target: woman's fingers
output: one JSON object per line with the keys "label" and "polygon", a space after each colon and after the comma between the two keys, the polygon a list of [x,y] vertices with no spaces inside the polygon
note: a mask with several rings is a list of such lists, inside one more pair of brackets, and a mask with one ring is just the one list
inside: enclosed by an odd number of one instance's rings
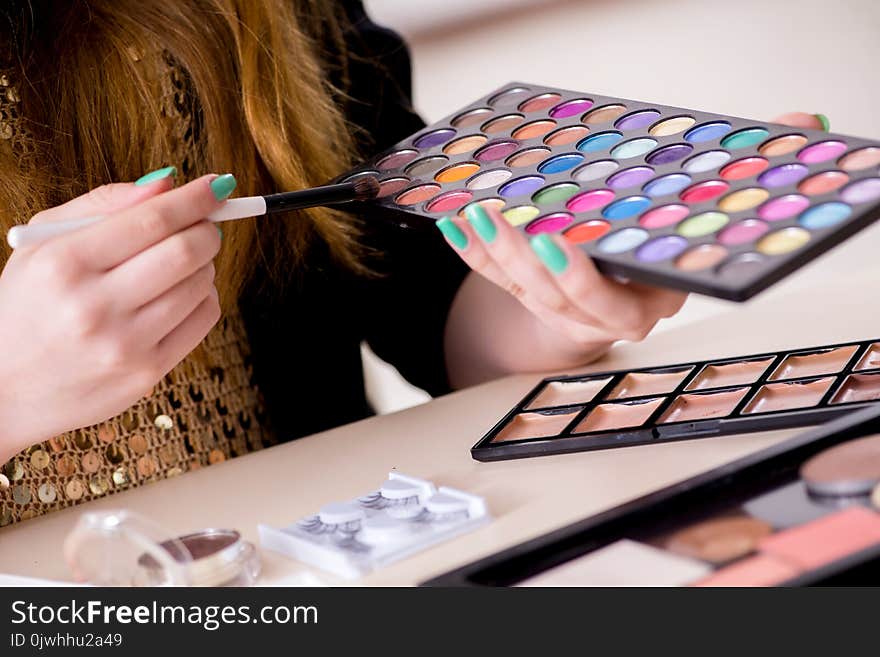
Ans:
{"label": "woman's fingers", "polygon": [[438,221],[436,225],[448,242],[471,269],[503,289],[510,289],[512,283],[509,277],[495,262],[491,257],[469,223],[465,220],[458,217],[445,217]]}
{"label": "woman's fingers", "polygon": [[236,180],[230,173],[219,177],[204,176],[181,187],[154,197],[134,207],[113,214],[103,221],[78,231],[64,238],[65,246],[78,253],[83,261],[98,270],[108,270],[122,263],[157,243],[202,220],[233,192]]}
{"label": "woman's fingers", "polygon": [[154,357],[157,366],[160,370],[159,377],[164,376],[197,347],[220,318],[221,314],[219,303],[216,291],[212,290],[210,294],[177,326],[158,343]]}
{"label": "woman's fingers", "polygon": [[216,226],[209,222],[202,221],[170,236],[134,256],[108,272],[104,280],[111,297],[117,300],[117,307],[123,310],[139,308],[157,298],[212,261],[220,249],[221,239]]}
{"label": "woman's fingers", "polygon": [[829,121],[825,115],[819,114],[811,114],[803,112],[790,112],[774,118],[773,122],[795,127],[807,129],[815,129],[829,131],[830,127]]}
{"label": "woman's fingers", "polygon": [[510,291],[517,297],[529,297],[539,304],[557,313],[568,315],[574,319],[586,322],[594,321],[598,319],[581,307],[573,305],[570,300],[559,288],[548,271],[541,264],[525,238],[517,229],[510,225],[497,209],[486,209],[478,205],[468,208],[467,215],[470,223],[482,242],[487,253],[514,285]]}
{"label": "woman's fingers", "polygon": [[214,292],[215,269],[213,263],[210,262],[168,290],[163,294],[135,311],[131,317],[133,340],[141,344],[152,346],[157,344],[172,331],[206,299]]}
{"label": "woman's fingers", "polygon": [[168,190],[173,186],[176,171],[175,167],[167,167],[146,175],[134,183],[113,183],[94,188],[88,192],[61,205],[41,211],[32,217],[29,223],[43,223],[61,220],[84,218],[105,215],[127,209]]}

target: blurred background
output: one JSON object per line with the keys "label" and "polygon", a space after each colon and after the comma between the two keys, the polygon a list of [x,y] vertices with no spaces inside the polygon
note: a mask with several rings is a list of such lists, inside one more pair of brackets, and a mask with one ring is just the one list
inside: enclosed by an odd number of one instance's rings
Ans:
{"label": "blurred background", "polygon": [[[828,115],[834,132],[880,139],[880,0],[579,0],[365,0],[365,4],[374,21],[394,29],[407,39],[413,57],[415,106],[430,124],[502,84],[516,80],[766,120],[784,112],[797,110]],[[872,280],[880,281],[880,222],[766,291],[762,295],[783,295],[804,287],[815,290],[817,313],[821,312],[823,290],[832,279],[865,277],[866,268],[878,274]],[[428,400],[426,395],[402,381],[394,370],[365,351],[368,395],[378,412],[388,412]],[[739,305],[693,295],[680,314],[659,324],[655,333],[722,312],[735,312]],[[878,287],[866,292],[866,303],[876,302]],[[648,365],[665,363],[662,352]]]}

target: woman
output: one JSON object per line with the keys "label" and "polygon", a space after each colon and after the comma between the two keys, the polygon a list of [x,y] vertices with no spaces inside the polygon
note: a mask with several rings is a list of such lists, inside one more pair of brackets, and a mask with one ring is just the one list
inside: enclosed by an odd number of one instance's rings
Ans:
{"label": "woman", "polygon": [[[642,339],[658,320],[679,310],[683,295],[603,279],[582,253],[559,240],[540,242],[536,251],[495,212],[439,223],[452,249],[436,233],[424,235],[358,221],[329,209],[224,224],[222,235],[203,218],[233,193],[263,194],[321,184],[346,169],[354,157],[387,147],[423,125],[410,108],[409,61],[397,37],[369,23],[358,1],[338,6],[316,0],[71,1],[23,0],[6,3],[2,33],[0,200],[3,226],[104,214],[106,221],[35,247],[4,254],[0,284],[0,344],[7,346],[0,367],[0,525],[229,458],[274,442],[312,433],[370,415],[363,388],[359,346],[364,340],[410,380],[435,395],[512,372],[569,368],[597,359],[617,338]],[[795,122],[816,123],[815,117],[796,115]]]}

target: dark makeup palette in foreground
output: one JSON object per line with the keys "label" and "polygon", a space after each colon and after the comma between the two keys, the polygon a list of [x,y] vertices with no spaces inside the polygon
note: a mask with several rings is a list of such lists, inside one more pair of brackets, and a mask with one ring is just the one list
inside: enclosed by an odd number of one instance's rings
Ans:
{"label": "dark makeup palette in foreground", "polygon": [[838,419],[785,442],[484,559],[432,580],[431,585],[522,586],[720,586],[878,585],[880,575],[880,407],[874,406]]}
{"label": "dark makeup palette in foreground", "polygon": [[470,450],[476,460],[489,461],[640,445],[817,424],[880,400],[880,338],[866,341],[656,367],[548,378],[535,388]]}
{"label": "dark makeup palette in foreground", "polygon": [[605,274],[735,300],[747,299],[880,217],[880,142],[663,105],[513,82],[415,134],[341,178],[373,175],[380,181],[380,195],[363,209],[390,214],[403,225],[429,224],[475,203],[498,208],[508,221],[530,235],[553,232],[582,247]]}

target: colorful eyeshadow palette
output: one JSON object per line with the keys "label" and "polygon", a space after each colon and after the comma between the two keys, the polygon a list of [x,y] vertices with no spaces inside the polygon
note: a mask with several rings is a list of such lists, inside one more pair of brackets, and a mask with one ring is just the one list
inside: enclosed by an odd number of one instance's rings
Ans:
{"label": "colorful eyeshadow palette", "polygon": [[445,586],[744,586],[877,585],[880,581],[880,410],[877,406],[849,415],[780,444],[466,566],[426,583]]}
{"label": "colorful eyeshadow palette", "polygon": [[380,180],[379,198],[363,206],[408,226],[430,223],[476,203],[500,209],[504,217],[527,234],[556,233],[581,246],[608,275],[740,301],[749,298],[880,217],[880,143],[850,137],[674,107],[513,82],[396,145],[341,179],[370,175]]}
{"label": "colorful eyeshadow palette", "polygon": [[488,461],[614,448],[818,424],[880,399],[880,339],[866,341],[680,364],[669,366],[546,378],[471,449],[475,460]]}

